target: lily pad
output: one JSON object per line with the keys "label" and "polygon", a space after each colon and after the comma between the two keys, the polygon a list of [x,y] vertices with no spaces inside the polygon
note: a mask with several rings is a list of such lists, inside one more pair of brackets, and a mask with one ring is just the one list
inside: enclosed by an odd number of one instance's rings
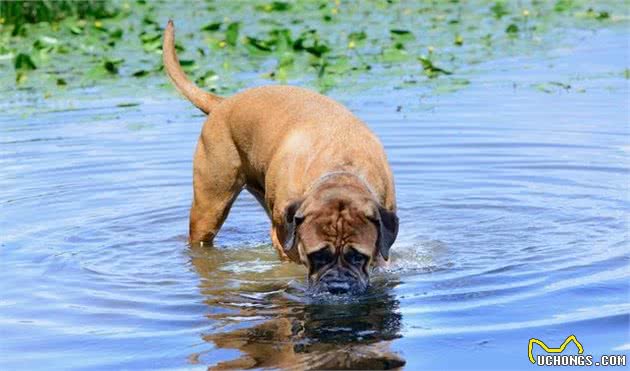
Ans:
{"label": "lily pad", "polygon": [[237,42],[240,28],[240,23],[238,22],[234,22],[229,24],[225,33],[225,42],[231,46],[235,46]]}
{"label": "lily pad", "polygon": [[14,66],[16,70],[33,70],[37,69],[37,67],[33,61],[30,55],[23,53],[19,53],[15,58]]}

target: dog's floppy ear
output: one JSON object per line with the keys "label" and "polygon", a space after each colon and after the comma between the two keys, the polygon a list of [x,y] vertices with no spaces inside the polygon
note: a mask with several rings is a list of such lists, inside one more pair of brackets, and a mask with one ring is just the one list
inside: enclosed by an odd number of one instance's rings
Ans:
{"label": "dog's floppy ear", "polygon": [[284,218],[286,234],[285,240],[283,242],[283,248],[285,252],[290,251],[297,243],[297,237],[296,235],[298,226],[303,222],[304,216],[300,213],[298,211],[302,203],[302,200],[298,200],[290,203],[285,209]]}
{"label": "dog's floppy ear", "polygon": [[397,237],[399,224],[399,220],[397,216],[394,212],[391,212],[380,206],[378,206],[378,212],[374,221],[378,229],[378,236],[376,244],[378,250],[385,260],[389,260],[389,251]]}

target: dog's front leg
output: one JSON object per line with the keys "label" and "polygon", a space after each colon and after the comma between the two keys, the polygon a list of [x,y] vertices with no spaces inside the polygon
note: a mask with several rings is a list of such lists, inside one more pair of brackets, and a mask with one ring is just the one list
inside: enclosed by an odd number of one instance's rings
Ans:
{"label": "dog's front leg", "polygon": [[279,256],[282,261],[288,261],[292,260],[290,258],[284,251],[282,240],[278,234],[279,234],[279,228],[274,225],[272,225],[270,233],[273,247],[275,248]]}

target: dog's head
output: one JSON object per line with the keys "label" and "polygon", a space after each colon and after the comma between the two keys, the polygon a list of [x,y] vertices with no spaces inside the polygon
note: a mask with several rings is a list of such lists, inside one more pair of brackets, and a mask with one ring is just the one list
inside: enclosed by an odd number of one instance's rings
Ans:
{"label": "dog's head", "polygon": [[287,235],[284,242],[284,248],[287,253],[298,253],[300,260],[308,269],[308,280],[310,288],[316,292],[329,292],[334,294],[363,292],[367,288],[372,264],[381,258],[385,260],[389,260],[389,251],[397,235],[398,229],[398,219],[396,215],[380,206],[371,195],[363,190],[345,186],[339,187],[332,186],[317,190],[304,199],[292,202],[285,208],[285,219]]}

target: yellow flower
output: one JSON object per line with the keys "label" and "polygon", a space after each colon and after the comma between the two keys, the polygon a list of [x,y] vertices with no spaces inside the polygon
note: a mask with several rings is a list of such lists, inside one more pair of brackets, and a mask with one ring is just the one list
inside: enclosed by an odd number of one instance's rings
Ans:
{"label": "yellow flower", "polygon": [[524,17],[528,17],[530,14],[529,10],[525,9],[522,13]]}
{"label": "yellow flower", "polygon": [[224,48],[227,44],[225,41],[221,41],[220,43],[219,41],[219,46],[220,48]]}
{"label": "yellow flower", "polygon": [[431,53],[433,53],[435,49],[433,46],[429,46],[428,48],[428,52]]}
{"label": "yellow flower", "polygon": [[332,14],[334,15],[338,14],[338,8],[332,8],[331,11]]}
{"label": "yellow flower", "polygon": [[102,22],[97,20],[97,21],[94,22],[94,27],[98,28],[102,28],[103,24],[102,26]]}
{"label": "yellow flower", "polygon": [[348,44],[348,48],[352,49],[355,48],[356,45],[354,41],[350,41]]}

